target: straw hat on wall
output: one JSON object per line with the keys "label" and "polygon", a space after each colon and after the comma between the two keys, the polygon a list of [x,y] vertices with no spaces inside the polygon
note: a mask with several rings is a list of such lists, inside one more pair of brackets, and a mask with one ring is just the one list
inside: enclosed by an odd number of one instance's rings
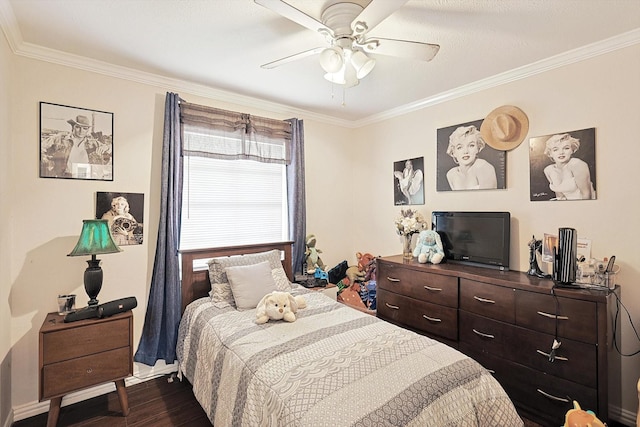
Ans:
{"label": "straw hat on wall", "polygon": [[524,112],[515,106],[506,105],[497,108],[490,112],[482,122],[480,131],[484,140],[488,145],[497,150],[508,151],[518,146],[524,139],[528,132],[529,124],[528,118]]}

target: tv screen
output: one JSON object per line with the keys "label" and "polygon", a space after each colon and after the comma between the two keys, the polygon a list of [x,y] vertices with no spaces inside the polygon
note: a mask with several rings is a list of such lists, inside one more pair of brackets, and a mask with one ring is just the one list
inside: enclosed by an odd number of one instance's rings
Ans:
{"label": "tv screen", "polygon": [[440,211],[432,213],[432,229],[440,234],[445,252],[445,258],[450,261],[495,268],[502,270],[509,270],[510,232],[510,212],[449,212]]}

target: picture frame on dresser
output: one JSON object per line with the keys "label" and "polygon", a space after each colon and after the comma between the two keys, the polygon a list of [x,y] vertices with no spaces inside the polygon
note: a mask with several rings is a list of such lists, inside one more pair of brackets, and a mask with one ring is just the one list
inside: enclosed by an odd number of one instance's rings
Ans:
{"label": "picture frame on dresser", "polygon": [[113,181],[113,131],[114,113],[85,108],[69,106],[45,102],[40,102],[40,117],[39,136],[40,142],[39,173],[41,178],[50,178]]}

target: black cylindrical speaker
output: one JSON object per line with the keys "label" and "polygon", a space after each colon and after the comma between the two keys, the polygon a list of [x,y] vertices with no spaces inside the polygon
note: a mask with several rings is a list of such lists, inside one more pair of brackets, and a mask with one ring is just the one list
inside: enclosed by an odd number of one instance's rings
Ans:
{"label": "black cylindrical speaker", "polygon": [[571,228],[559,228],[558,245],[559,245],[556,257],[556,262],[557,270],[555,273],[555,279],[561,283],[574,283],[576,278],[577,260],[577,233],[575,229]]}
{"label": "black cylindrical speaker", "polygon": [[137,306],[137,301],[135,297],[128,297],[101,304],[99,305],[97,311],[97,317],[100,318],[107,317],[123,312],[133,309]]}

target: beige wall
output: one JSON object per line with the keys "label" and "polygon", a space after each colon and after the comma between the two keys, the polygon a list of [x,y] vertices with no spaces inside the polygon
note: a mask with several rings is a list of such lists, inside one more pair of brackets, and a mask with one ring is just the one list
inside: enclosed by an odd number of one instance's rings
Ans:
{"label": "beige wall", "polygon": [[[14,56],[16,96],[11,105],[12,118],[11,147],[13,151],[11,180],[16,183],[15,202],[11,206],[12,217],[7,226],[18,231],[10,242],[12,250],[7,262],[8,272],[2,291],[10,302],[10,317],[12,340],[12,378],[21,380],[2,383],[11,385],[12,406],[21,410],[37,402],[38,366],[38,331],[46,314],[56,309],[56,296],[60,293],[74,293],[78,295],[78,306],[86,305],[87,298],[81,282],[87,261],[81,257],[70,258],[65,255],[74,247],[81,228],[81,220],[95,216],[95,194],[99,191],[111,191],[141,193],[145,194],[144,243],[138,246],[124,246],[124,253],[101,256],[105,282],[98,298],[103,302],[129,296],[137,297],[138,306],[134,311],[134,341],[136,348],[141,333],[154,257],[158,218],[160,170],[165,89],[118,79],[67,67]],[[38,178],[38,155],[39,105],[41,101],[110,112],[114,112],[114,182]],[[310,165],[310,175],[323,174],[308,181],[310,206],[325,206],[320,197],[332,198],[338,206],[347,206],[350,201],[334,191],[350,179],[348,137],[350,130],[306,120],[307,155],[318,163]],[[317,210],[309,215],[323,227],[317,227],[322,242],[328,243],[335,229],[330,226],[331,222],[340,223],[340,233],[345,236],[352,227],[349,221],[343,221],[341,211],[330,212],[318,219]],[[281,111],[277,113],[215,101],[186,93],[179,94],[188,101],[283,119],[295,116]],[[337,153],[342,156],[336,162],[336,171],[330,175],[322,173],[323,164]],[[334,246],[338,248],[336,258],[344,257],[348,251],[337,242]],[[324,249],[328,251],[332,248],[327,244]]]}
{"label": "beige wall", "polygon": [[[418,207],[425,215],[434,210],[510,210],[514,218],[511,258],[514,269],[527,270],[528,239],[567,225],[576,228],[581,236],[593,238],[595,256],[617,255],[622,268],[623,300],[637,320],[640,309],[639,273],[633,243],[640,239],[636,215],[639,206],[628,186],[640,180],[640,173],[633,163],[640,151],[632,127],[640,112],[640,47],[636,46],[358,129],[349,129],[281,111],[276,112],[221,102],[174,89],[142,84],[20,57],[11,57],[14,78],[0,77],[0,85],[14,87],[12,101],[0,100],[0,125],[7,123],[7,110],[11,107],[11,127],[0,126],[1,157],[11,159],[11,174],[1,168],[2,219],[9,216],[8,225],[1,225],[0,251],[9,253],[0,274],[0,308],[9,300],[11,335],[9,346],[5,335],[0,332],[0,350],[5,354],[11,348],[11,377],[0,376],[2,391],[10,385],[13,410],[37,404],[38,358],[38,330],[46,313],[54,310],[57,293],[77,293],[80,305],[85,303],[82,282],[85,259],[65,257],[76,242],[82,219],[94,217],[96,191],[116,191],[145,193],[144,245],[125,247],[123,253],[103,256],[104,284],[100,297],[101,302],[132,295],[136,297],[134,341],[137,348],[146,306],[157,233],[162,125],[165,91],[175,91],[188,101],[278,118],[297,116],[305,120],[305,142],[307,177],[307,232],[316,234],[325,264],[333,265],[344,259],[355,264],[355,251],[365,251],[380,255],[399,253],[400,245],[391,224],[399,209],[393,206],[392,161],[425,156],[426,205]],[[491,109],[504,104],[514,104],[522,108],[531,120],[530,136],[591,127],[597,128],[598,200],[574,202],[528,202],[528,154],[525,143],[507,155],[507,190],[457,193],[435,193],[435,129],[484,117]],[[38,178],[38,103],[43,101],[114,112],[114,182],[47,179]],[[624,408],[631,413],[636,407],[633,378],[639,377],[637,357],[625,360],[627,373],[621,387],[625,395]],[[638,345],[625,322],[623,350],[630,351]],[[15,199],[7,213],[6,186],[9,177],[16,186]],[[0,50],[5,59],[7,50],[3,40]],[[6,76],[4,59],[0,64],[2,76]],[[15,230],[7,243],[7,229]]]}
{"label": "beige wall", "polygon": [[10,283],[11,225],[10,211],[11,189],[11,152],[10,115],[11,93],[10,86],[11,72],[11,53],[5,38],[0,35],[0,95],[0,146],[0,326],[0,377],[0,425],[4,425],[5,421],[9,418],[12,406],[11,401],[11,320],[9,295]]}
{"label": "beige wall", "polygon": [[[557,233],[559,227],[575,227],[579,236],[592,239],[592,254],[600,258],[615,255],[621,268],[618,280],[622,285],[622,301],[640,328],[640,262],[637,257],[640,228],[638,221],[640,202],[636,185],[640,180],[640,145],[635,127],[640,116],[640,44],[487,90],[359,129],[356,136],[359,158],[353,165],[354,182],[368,185],[370,196],[356,214],[360,218],[352,236],[359,250],[366,250],[378,255],[398,254],[402,247],[391,223],[400,210],[393,206],[392,161],[425,156],[425,205],[417,207],[425,216],[436,210],[487,210],[510,211],[512,216],[511,261],[513,269],[524,271],[528,269],[528,242],[533,234],[540,239],[545,232]],[[535,202],[529,202],[529,161],[527,140],[507,154],[507,189],[489,191],[435,192],[436,144],[436,129],[483,118],[493,109],[504,104],[516,105],[525,111],[530,121],[529,136],[540,136],[558,132],[596,127],[597,201]],[[623,358],[622,407],[633,412],[637,406],[636,382],[640,374],[640,356]],[[639,343],[623,312],[622,317],[623,351],[628,354],[639,349]]]}

